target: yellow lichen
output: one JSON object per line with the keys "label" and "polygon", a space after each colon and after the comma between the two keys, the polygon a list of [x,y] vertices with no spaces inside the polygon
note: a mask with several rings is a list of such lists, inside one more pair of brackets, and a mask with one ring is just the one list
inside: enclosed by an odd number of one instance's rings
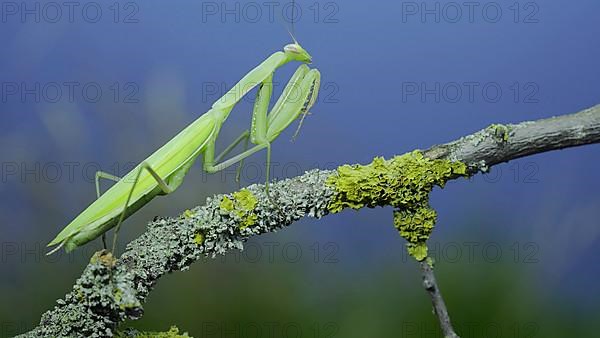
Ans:
{"label": "yellow lichen", "polygon": [[184,215],[184,217],[188,219],[193,217],[194,216],[194,212],[192,212],[192,211],[188,209],[189,210],[185,210]]}
{"label": "yellow lichen", "polygon": [[202,245],[204,242],[204,236],[203,234],[198,232],[194,236],[194,243],[198,245]]}
{"label": "yellow lichen", "polygon": [[232,194],[233,200],[227,196],[224,196],[220,204],[220,210],[221,214],[235,217],[239,219],[240,229],[243,229],[249,226],[255,225],[258,218],[258,216],[253,212],[258,204],[256,197],[248,189],[243,189]]}
{"label": "yellow lichen", "polygon": [[237,205],[241,210],[248,211],[253,211],[257,204],[257,200],[255,196],[248,190],[247,189],[243,189],[238,192],[234,192],[233,195]]}
{"label": "yellow lichen", "polygon": [[233,201],[226,196],[224,196],[220,204],[220,208],[222,212],[229,212],[234,210],[234,205]]}
{"label": "yellow lichen", "polygon": [[424,157],[420,151],[415,151],[387,160],[380,157],[374,159],[372,163],[367,165],[346,165],[338,168],[337,175],[332,175],[326,183],[334,188],[335,193],[328,207],[331,212],[338,212],[346,208],[359,209],[363,207],[392,206],[396,209],[394,216],[394,224],[400,233],[408,242],[408,252],[419,261],[427,257],[427,251],[426,242],[432,232],[436,218],[436,213],[429,205],[429,194],[435,185],[443,187],[448,180],[462,176],[468,176],[465,163],[459,162],[454,162],[447,160],[434,160]]}

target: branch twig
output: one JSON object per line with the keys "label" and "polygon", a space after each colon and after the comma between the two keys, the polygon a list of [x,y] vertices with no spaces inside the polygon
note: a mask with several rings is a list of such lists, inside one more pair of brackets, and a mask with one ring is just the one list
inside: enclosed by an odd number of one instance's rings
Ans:
{"label": "branch twig", "polygon": [[427,261],[421,261],[420,265],[423,281],[423,285],[430,296],[434,310],[445,338],[460,338],[454,331],[445,303],[438,285],[432,268]]}
{"label": "branch twig", "polygon": [[[22,337],[56,336],[111,337],[118,325],[126,319],[140,319],[143,314],[142,304],[158,280],[169,272],[186,269],[201,257],[222,254],[232,249],[241,249],[243,242],[251,236],[274,231],[291,224],[304,216],[322,217],[328,213],[327,206],[334,192],[324,183],[335,171],[313,170],[300,176],[274,183],[270,186],[271,198],[279,205],[275,208],[264,192],[263,185],[253,185],[247,188],[256,196],[258,203],[255,209],[256,225],[241,228],[236,220],[220,213],[219,205],[224,195],[208,198],[205,206],[198,207],[177,218],[158,219],[150,223],[145,233],[127,245],[126,252],[114,263],[110,256],[96,254],[70,292],[55,307],[44,314],[38,327],[27,333]],[[600,105],[575,114],[513,125],[495,125],[447,144],[435,146],[424,152],[425,156],[432,158],[443,158],[465,162],[471,172],[486,171],[490,166],[521,157],[547,151],[600,142]],[[112,263],[112,280],[108,279]]]}

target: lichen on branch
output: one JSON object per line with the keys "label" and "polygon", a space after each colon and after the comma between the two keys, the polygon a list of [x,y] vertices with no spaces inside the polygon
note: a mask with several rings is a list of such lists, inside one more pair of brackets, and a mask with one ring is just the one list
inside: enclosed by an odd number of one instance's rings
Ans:
{"label": "lichen on branch", "polygon": [[418,150],[386,160],[381,157],[376,157],[369,165],[345,165],[338,168],[337,173],[329,177],[327,184],[331,186],[335,192],[329,205],[329,210],[334,213],[346,208],[359,209],[364,207],[391,206],[395,208],[394,215],[394,223],[401,236],[408,241],[407,248],[409,253],[419,261],[425,259],[427,255],[426,243],[433,230],[437,214],[429,205],[429,194],[435,186],[443,187],[448,180],[463,176],[468,176],[466,164],[458,161],[452,161],[444,159],[430,159],[426,157]]}
{"label": "lichen on branch", "polygon": [[258,217],[254,211],[258,203],[258,201],[254,194],[247,189],[243,189],[233,193],[231,197],[226,195],[222,199],[220,206],[221,215],[226,215],[233,218],[238,222],[240,229],[243,229],[249,226],[256,224]]}

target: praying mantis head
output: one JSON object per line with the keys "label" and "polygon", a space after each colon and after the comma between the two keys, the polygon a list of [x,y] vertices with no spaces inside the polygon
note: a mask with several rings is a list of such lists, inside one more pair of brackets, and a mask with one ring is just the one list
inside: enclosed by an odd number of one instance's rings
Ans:
{"label": "praying mantis head", "polygon": [[299,43],[295,41],[294,43],[286,45],[284,48],[285,53],[290,59],[306,63],[311,63],[312,61],[312,57]]}
{"label": "praying mantis head", "polygon": [[294,31],[295,7],[295,1],[292,1],[292,5],[291,7],[292,11],[291,18],[291,31],[287,26],[286,28],[289,34],[293,41],[293,43],[289,44],[284,47],[284,52],[289,60],[299,61],[305,63],[312,63],[312,56],[300,45],[295,37]]}

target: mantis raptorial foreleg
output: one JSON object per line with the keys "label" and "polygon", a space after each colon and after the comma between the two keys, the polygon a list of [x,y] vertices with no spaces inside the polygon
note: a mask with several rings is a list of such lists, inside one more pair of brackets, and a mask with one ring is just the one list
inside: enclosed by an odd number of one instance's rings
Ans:
{"label": "mantis raptorial foreleg", "polygon": [[[319,76],[317,71],[312,72],[305,66],[300,66],[289,81],[270,113],[268,113],[269,103],[272,95],[273,83],[271,74],[262,82],[258,91],[253,111],[250,139],[255,146],[223,162],[215,164],[215,160],[211,156],[214,152],[214,143],[210,144],[205,154],[204,169],[211,174],[224,169],[267,147],[266,180],[265,187],[267,194],[270,179],[271,143],[278,135],[286,127],[301,114],[305,114],[314,103],[318,94]],[[242,140],[247,137],[247,132],[245,132],[219,156],[216,161],[220,160],[236,146]],[[299,97],[295,97],[297,88],[306,88],[306,83],[312,83],[311,89],[307,91],[300,91]]]}
{"label": "mantis raptorial foreleg", "polygon": [[[262,142],[258,142],[255,136],[258,130],[261,134],[266,134],[267,124],[267,115],[268,107],[272,93],[272,72],[261,84],[257,94],[252,116],[252,127],[248,136],[248,130],[242,134],[234,143],[225,149],[225,151],[215,159],[211,161],[210,154],[214,154],[214,150],[208,149],[205,156],[204,164],[204,168],[207,172],[212,173],[222,170],[238,162],[260,150],[264,149],[267,146]],[[250,137],[251,142],[258,145],[254,147],[245,150],[241,153],[231,158],[220,163],[214,163],[218,162],[240,142]],[[267,175],[266,188],[268,193],[269,162],[267,162]],[[215,147],[213,142],[209,147]]]}
{"label": "mantis raptorial foreleg", "polygon": [[[96,188],[97,198],[100,198],[101,194],[100,189],[100,185],[99,183],[100,179],[105,179],[110,180],[118,183],[121,178],[105,172],[99,171],[97,171],[95,175],[95,184]],[[103,247],[106,251],[107,248],[106,239],[106,233],[102,233],[102,239]]]}

